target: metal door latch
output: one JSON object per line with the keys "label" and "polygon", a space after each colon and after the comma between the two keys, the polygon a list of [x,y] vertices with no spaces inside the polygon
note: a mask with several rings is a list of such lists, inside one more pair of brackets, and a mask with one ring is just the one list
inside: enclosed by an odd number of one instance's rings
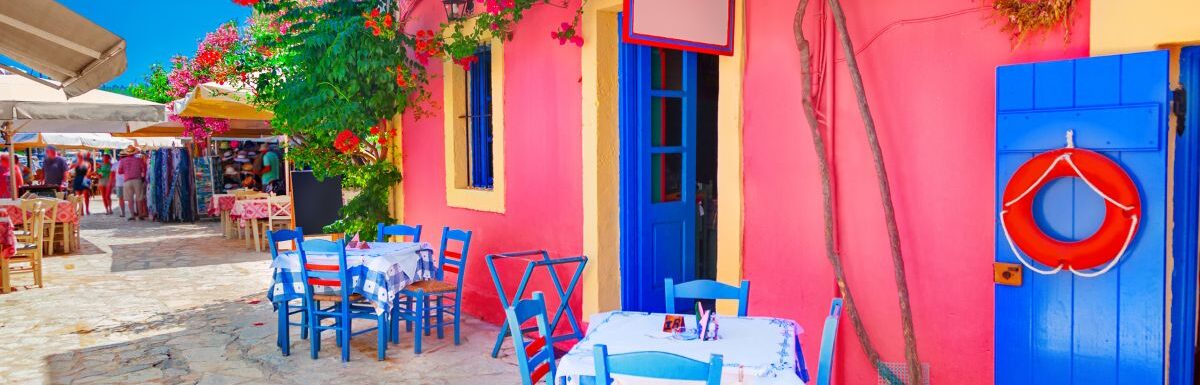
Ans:
{"label": "metal door latch", "polygon": [[1021,264],[994,262],[994,281],[996,284],[1012,286],[1022,286],[1023,268]]}

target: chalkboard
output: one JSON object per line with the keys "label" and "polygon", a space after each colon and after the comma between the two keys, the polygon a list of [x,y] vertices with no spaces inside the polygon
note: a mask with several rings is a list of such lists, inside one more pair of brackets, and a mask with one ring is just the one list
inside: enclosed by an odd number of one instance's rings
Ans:
{"label": "chalkboard", "polygon": [[310,170],[292,171],[294,209],[296,226],[303,228],[304,235],[322,234],[324,226],[331,224],[339,218],[339,211],[343,204],[341,177],[327,178],[323,181],[318,181]]}

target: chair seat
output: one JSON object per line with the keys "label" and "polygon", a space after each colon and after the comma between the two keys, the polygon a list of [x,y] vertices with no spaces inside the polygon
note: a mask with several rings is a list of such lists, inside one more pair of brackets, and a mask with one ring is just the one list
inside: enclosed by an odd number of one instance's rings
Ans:
{"label": "chair seat", "polygon": [[[335,292],[330,294],[314,294],[312,298],[316,301],[341,301],[342,297],[340,293]],[[363,299],[362,295],[356,293],[349,296],[349,300],[352,302],[359,301]]]}
{"label": "chair seat", "polygon": [[25,230],[14,230],[13,232],[14,236],[19,236],[17,237],[24,236],[29,236],[33,234],[29,231]]}
{"label": "chair seat", "polygon": [[16,250],[33,250],[37,248],[38,247],[36,243],[21,243],[19,242],[15,247]]}
{"label": "chair seat", "polygon": [[424,280],[422,281],[418,281],[408,285],[405,289],[411,291],[422,290],[426,293],[431,293],[436,294],[440,293],[453,292],[457,292],[457,285],[453,283],[437,280]]}

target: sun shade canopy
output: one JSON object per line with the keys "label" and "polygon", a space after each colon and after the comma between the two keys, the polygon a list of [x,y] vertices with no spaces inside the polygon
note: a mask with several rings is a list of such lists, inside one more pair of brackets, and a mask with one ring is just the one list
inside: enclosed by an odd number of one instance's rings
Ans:
{"label": "sun shade canopy", "polygon": [[[213,135],[222,138],[257,138],[275,136],[271,127],[267,122],[259,120],[242,120],[230,119],[229,124],[229,131]],[[150,125],[132,125],[130,133],[114,134],[118,137],[129,138],[154,137],[185,137],[183,125],[173,120]]]}
{"label": "sun shade canopy", "polygon": [[60,150],[74,150],[121,149],[133,144],[134,140],[113,137],[109,134],[87,133],[79,134],[43,133],[19,133],[14,136],[15,149],[19,151],[29,148],[43,148],[49,146],[53,146]]}
{"label": "sun shade canopy", "polygon": [[69,97],[76,97],[93,90],[124,72],[126,68],[125,40],[52,0],[1,0],[0,5],[0,54],[18,62],[57,81],[54,85]]}
{"label": "sun shade canopy", "polygon": [[199,85],[185,98],[174,102],[174,109],[180,117],[199,117],[250,120],[269,120],[273,118],[273,112],[260,110],[248,103],[250,95],[243,91],[228,86],[210,82]]}
{"label": "sun shade canopy", "polygon": [[0,122],[12,122],[12,127],[21,132],[66,133],[126,133],[131,123],[143,122],[147,125],[167,120],[164,105],[106,91],[94,90],[70,99],[54,88],[18,75],[0,75]]}

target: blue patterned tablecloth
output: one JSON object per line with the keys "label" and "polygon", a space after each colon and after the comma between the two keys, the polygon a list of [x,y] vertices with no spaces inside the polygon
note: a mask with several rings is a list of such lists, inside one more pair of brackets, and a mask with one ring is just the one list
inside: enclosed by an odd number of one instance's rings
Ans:
{"label": "blue patterned tablecloth", "polygon": [[[724,363],[722,384],[739,384],[803,385],[808,378],[799,341],[803,329],[792,320],[762,317],[743,317],[723,316],[719,318],[719,339],[715,341],[681,340],[661,331],[665,314],[620,311],[592,315],[586,336],[559,361],[555,383],[562,385],[591,384],[595,373],[593,356],[594,344],[606,344],[610,355],[643,351],[666,352],[705,362],[709,360],[711,354],[722,354]],[[659,382],[650,379],[614,376],[622,379],[622,384],[654,384]],[[695,316],[685,316],[687,329],[695,329]]]}
{"label": "blue patterned tablecloth", "polygon": [[[352,283],[352,293],[360,294],[373,305],[378,313],[390,311],[399,292],[410,283],[421,280],[431,279],[434,268],[433,253],[428,243],[410,243],[406,242],[388,243],[371,242],[369,249],[347,249],[347,259],[348,275]],[[302,298],[306,287],[301,276],[299,256],[298,252],[281,252],[272,262],[273,280],[267,295],[269,300]],[[323,254],[308,252],[306,255],[310,263],[337,265],[337,256],[333,254]]]}

